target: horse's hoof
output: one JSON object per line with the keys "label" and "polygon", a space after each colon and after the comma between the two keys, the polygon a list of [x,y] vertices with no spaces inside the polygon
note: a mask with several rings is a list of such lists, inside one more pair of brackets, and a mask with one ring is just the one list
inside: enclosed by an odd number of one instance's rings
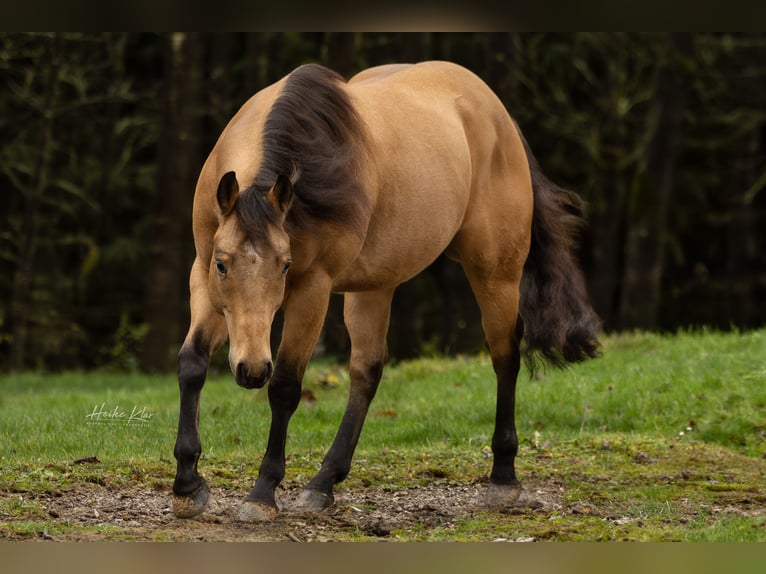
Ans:
{"label": "horse's hoof", "polygon": [[279,512],[277,507],[265,503],[245,500],[240,506],[237,519],[241,522],[253,523],[258,522],[267,522],[276,518]]}
{"label": "horse's hoof", "polygon": [[207,486],[203,483],[201,487],[190,496],[185,496],[173,495],[172,504],[172,511],[175,516],[179,518],[190,518],[198,515],[204,511],[207,505],[209,497],[209,492]]}
{"label": "horse's hoof", "polygon": [[331,492],[330,494],[310,489],[304,489],[296,500],[295,507],[296,509],[311,510],[323,510],[330,507],[334,504],[334,498]]}
{"label": "horse's hoof", "polygon": [[484,501],[484,505],[490,508],[501,509],[510,509],[517,506],[523,490],[519,482],[505,485],[490,483],[485,494]]}

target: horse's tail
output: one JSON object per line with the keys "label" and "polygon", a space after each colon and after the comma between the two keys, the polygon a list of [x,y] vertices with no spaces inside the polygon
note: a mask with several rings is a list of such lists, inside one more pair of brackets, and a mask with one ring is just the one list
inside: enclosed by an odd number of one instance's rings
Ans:
{"label": "horse's tail", "polygon": [[530,168],[534,199],[530,252],[524,267],[521,285],[520,314],[524,324],[523,351],[528,364],[533,368],[540,358],[558,367],[568,363],[581,361],[599,356],[598,333],[600,329],[600,322],[588,299],[584,277],[574,257],[574,239],[583,222],[581,215],[584,203],[577,195],[556,185],[543,174],[526,141],[521,135]]}

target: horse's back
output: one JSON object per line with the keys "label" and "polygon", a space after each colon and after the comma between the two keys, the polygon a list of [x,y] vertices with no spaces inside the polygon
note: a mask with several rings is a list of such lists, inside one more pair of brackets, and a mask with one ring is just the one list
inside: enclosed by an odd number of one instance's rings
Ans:
{"label": "horse's back", "polygon": [[472,72],[454,63],[441,61],[429,61],[416,64],[392,64],[366,70],[349,80],[348,87],[368,126],[377,146],[375,156],[386,161],[385,176],[402,170],[407,177],[428,178],[430,192],[454,198],[455,193],[469,193],[471,202],[482,199],[488,187],[502,187],[501,178],[513,180],[510,185],[521,184],[531,194],[531,186],[522,184],[529,179],[528,163],[518,130],[503,104],[485,82]]}
{"label": "horse's back", "polygon": [[387,64],[366,69],[358,73],[347,81],[349,86],[362,85],[370,85],[384,82],[393,85],[402,85],[416,91],[420,90],[432,92],[453,88],[464,90],[472,87],[480,91],[491,91],[483,81],[471,71],[453,62],[435,60],[416,63],[407,63]]}

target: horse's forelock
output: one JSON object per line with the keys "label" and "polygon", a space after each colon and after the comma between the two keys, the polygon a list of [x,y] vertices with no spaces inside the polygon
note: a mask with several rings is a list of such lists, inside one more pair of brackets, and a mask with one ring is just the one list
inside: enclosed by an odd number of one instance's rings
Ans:
{"label": "horse's forelock", "polygon": [[267,199],[265,191],[251,187],[241,192],[240,196],[235,206],[235,213],[238,221],[250,239],[259,241],[268,238],[268,226],[279,224],[279,215],[271,202]]}

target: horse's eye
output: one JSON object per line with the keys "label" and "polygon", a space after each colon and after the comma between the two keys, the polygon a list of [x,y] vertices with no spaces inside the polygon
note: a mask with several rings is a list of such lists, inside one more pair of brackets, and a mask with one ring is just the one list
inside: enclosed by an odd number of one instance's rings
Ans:
{"label": "horse's eye", "polygon": [[283,275],[287,273],[293,261],[288,259],[284,264],[283,266],[282,273]]}
{"label": "horse's eye", "polygon": [[227,268],[225,264],[220,260],[216,260],[216,264],[215,262],[217,273],[221,276],[225,276],[227,273]]}

